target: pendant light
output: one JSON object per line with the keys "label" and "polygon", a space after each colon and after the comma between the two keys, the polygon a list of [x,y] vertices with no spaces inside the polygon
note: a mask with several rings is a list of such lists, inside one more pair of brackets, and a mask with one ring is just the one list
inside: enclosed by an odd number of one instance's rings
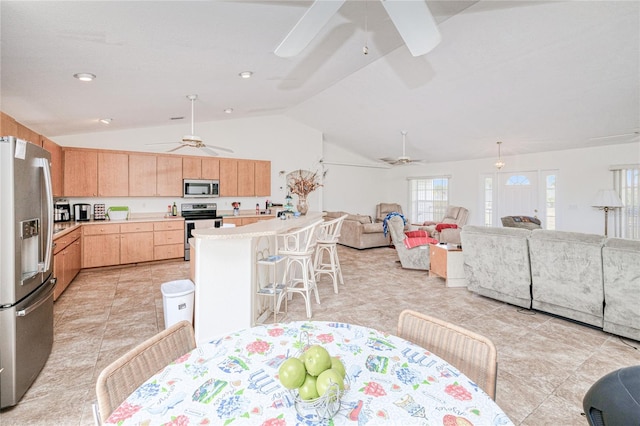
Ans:
{"label": "pendant light", "polygon": [[496,163],[495,162],[495,167],[499,170],[503,168],[505,166],[505,162],[502,160],[501,155],[501,146],[502,142],[500,141],[497,142],[498,148],[498,159]]}

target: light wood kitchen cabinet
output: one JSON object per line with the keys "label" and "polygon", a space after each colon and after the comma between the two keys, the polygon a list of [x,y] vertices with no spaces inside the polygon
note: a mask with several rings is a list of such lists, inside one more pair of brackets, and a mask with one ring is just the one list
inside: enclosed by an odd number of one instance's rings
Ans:
{"label": "light wood kitchen cabinet", "polygon": [[238,196],[238,160],[235,159],[219,158],[220,165],[220,196],[223,197]]}
{"label": "light wood kitchen cabinet", "polygon": [[233,217],[224,217],[223,222],[225,224],[234,224],[237,226],[242,226],[257,222],[263,220],[268,220],[276,217],[273,215],[261,215],[260,217],[256,216],[244,217],[239,216]]}
{"label": "light wood kitchen cabinet", "polygon": [[198,179],[202,178],[202,161],[200,157],[182,157],[182,179]]}
{"label": "light wood kitchen cabinet", "polygon": [[53,193],[54,198],[63,196],[63,152],[62,147],[44,136],[42,136],[41,139],[43,148],[51,154],[51,169]]}
{"label": "light wood kitchen cabinet", "polygon": [[255,196],[271,196],[271,162],[263,160],[254,160],[255,166]]}
{"label": "light wood kitchen cabinet", "polygon": [[216,158],[194,157],[182,157],[182,165],[183,171],[182,175],[183,179],[220,179],[220,161]]}
{"label": "light wood kitchen cabinet", "polygon": [[122,153],[106,151],[98,151],[98,196],[104,197],[121,196],[129,196],[129,155],[126,153]]}
{"label": "light wood kitchen cabinet", "polygon": [[255,195],[255,161],[251,160],[243,160],[239,159],[237,162],[237,196],[249,197]]}
{"label": "light wood kitchen cabinet", "polygon": [[82,268],[88,268],[115,265],[120,264],[120,224],[108,224],[103,224],[82,225],[83,237],[83,255]]}
{"label": "light wood kitchen cabinet", "polygon": [[184,220],[174,220],[170,221],[153,222],[154,236],[154,241],[153,254],[154,260],[160,260],[184,257]]}
{"label": "light wood kitchen cabinet", "polygon": [[97,164],[97,150],[83,149],[67,149],[63,149],[64,165],[64,186],[63,194],[67,197],[93,197],[97,196],[98,167]]}
{"label": "light wood kitchen cabinet", "polygon": [[129,196],[156,196],[156,169],[157,159],[155,155],[143,154],[129,154]]}
{"label": "light wood kitchen cabinet", "polygon": [[216,158],[202,158],[201,161],[202,175],[200,176],[204,179],[220,179],[220,160]]}
{"label": "light wood kitchen cabinet", "polygon": [[120,264],[126,264],[150,261],[154,260],[154,227],[152,222],[136,222],[120,225]]}
{"label": "light wood kitchen cabinet", "polygon": [[17,122],[10,116],[4,113],[0,112],[0,136],[17,136]]}
{"label": "light wood kitchen cabinet", "polygon": [[156,196],[171,196],[182,197],[182,158],[177,156],[157,156]]}
{"label": "light wood kitchen cabinet", "polygon": [[69,233],[54,240],[55,245],[54,250],[53,263],[53,276],[57,279],[54,291],[54,300],[56,300],[64,291],[79,272],[81,268],[82,257],[81,242],[81,230],[77,229]]}

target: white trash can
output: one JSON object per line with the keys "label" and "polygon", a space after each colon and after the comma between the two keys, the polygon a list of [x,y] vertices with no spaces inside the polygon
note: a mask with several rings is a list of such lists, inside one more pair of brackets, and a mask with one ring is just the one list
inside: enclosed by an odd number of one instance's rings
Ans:
{"label": "white trash can", "polygon": [[190,279],[166,282],[161,285],[161,289],[163,297],[163,305],[165,329],[183,320],[193,323],[194,297],[195,285]]}

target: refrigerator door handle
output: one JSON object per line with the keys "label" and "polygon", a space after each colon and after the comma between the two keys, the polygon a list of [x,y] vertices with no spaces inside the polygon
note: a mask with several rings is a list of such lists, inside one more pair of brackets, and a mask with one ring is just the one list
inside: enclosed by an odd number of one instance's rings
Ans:
{"label": "refrigerator door handle", "polygon": [[51,171],[49,161],[45,158],[38,158],[38,166],[43,168],[45,184],[45,188],[47,201],[47,211],[46,215],[47,225],[47,242],[45,252],[44,263],[42,266],[41,272],[48,271],[51,267],[53,232],[53,199],[52,182]]}
{"label": "refrigerator door handle", "polygon": [[29,314],[35,310],[49,299],[55,288],[56,278],[52,278],[50,281],[52,285],[51,286],[44,296],[39,299],[36,303],[29,306],[22,310],[16,311],[16,316],[23,317]]}

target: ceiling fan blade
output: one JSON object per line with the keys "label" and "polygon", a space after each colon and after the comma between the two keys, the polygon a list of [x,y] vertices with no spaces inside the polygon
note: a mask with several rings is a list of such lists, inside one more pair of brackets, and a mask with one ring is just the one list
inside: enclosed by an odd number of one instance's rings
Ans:
{"label": "ceiling fan blade", "polygon": [[205,146],[209,148],[230,153],[234,153],[235,152],[231,149],[223,147],[207,144],[203,146]]}
{"label": "ceiling fan blade", "polygon": [[205,152],[211,156],[218,156],[218,153],[211,149],[210,149],[208,145],[203,145],[200,149]]}
{"label": "ceiling fan blade", "polygon": [[295,56],[301,52],[313,39],[327,23],[343,4],[345,0],[316,0],[297,23],[275,50],[274,53],[278,56],[287,58]]}
{"label": "ceiling fan blade", "polygon": [[183,148],[187,146],[187,145],[180,144],[180,145],[174,148],[167,151],[168,152],[173,152]]}
{"label": "ceiling fan blade", "polygon": [[436,23],[425,1],[389,0],[383,0],[382,3],[389,16],[411,53],[414,57],[423,55],[429,52],[439,44],[441,40],[441,36]]}

